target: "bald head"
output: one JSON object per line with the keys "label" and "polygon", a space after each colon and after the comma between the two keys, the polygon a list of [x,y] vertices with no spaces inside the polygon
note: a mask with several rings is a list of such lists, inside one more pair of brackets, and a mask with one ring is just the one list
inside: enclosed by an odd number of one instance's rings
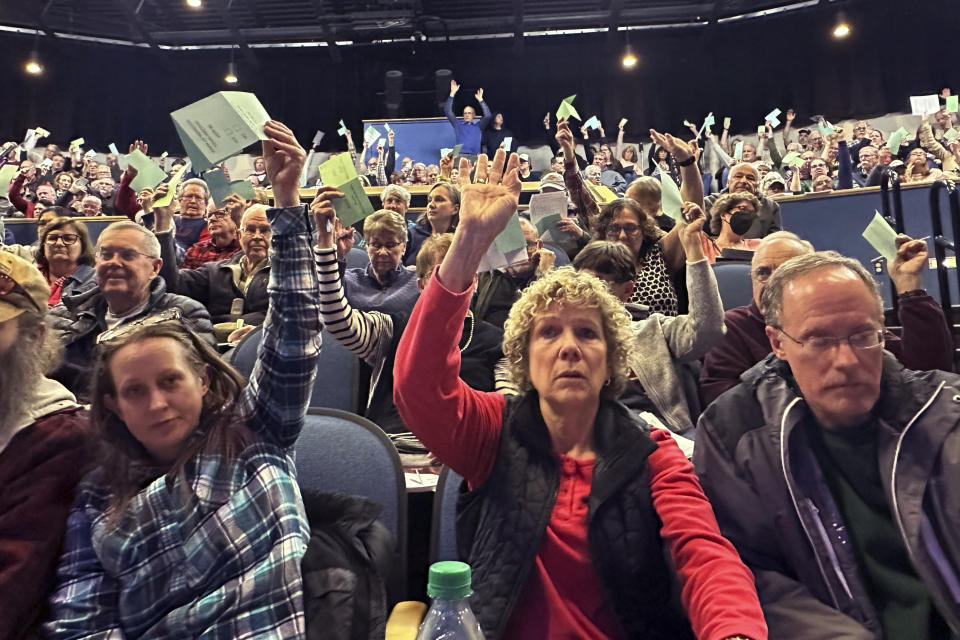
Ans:
{"label": "bald head", "polygon": [[759,307],[762,293],[767,281],[772,274],[781,264],[794,257],[814,252],[814,246],[791,232],[781,231],[769,235],[761,241],[754,253],[751,265],[751,280],[754,303]]}

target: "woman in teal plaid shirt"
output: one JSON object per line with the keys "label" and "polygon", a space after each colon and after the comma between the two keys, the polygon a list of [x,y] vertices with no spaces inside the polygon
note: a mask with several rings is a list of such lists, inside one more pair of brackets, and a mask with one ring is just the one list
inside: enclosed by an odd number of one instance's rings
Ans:
{"label": "woman in teal plaid shirt", "polygon": [[318,281],[311,245],[311,222],[304,208],[299,205],[298,185],[305,154],[288,127],[272,120],[265,128],[264,154],[277,205],[267,213],[272,228],[269,306],[256,365],[248,383],[174,317],[155,317],[138,324],[122,325],[103,335],[93,382],[92,422],[105,446],[101,466],[83,481],[71,513],[46,632],[51,638],[303,638],[305,626],[300,562],[310,536],[291,456],[309,402],[321,340]]}

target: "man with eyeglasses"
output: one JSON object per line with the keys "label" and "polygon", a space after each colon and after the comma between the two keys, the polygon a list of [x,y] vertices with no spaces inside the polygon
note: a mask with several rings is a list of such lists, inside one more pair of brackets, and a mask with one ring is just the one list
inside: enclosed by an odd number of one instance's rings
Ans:
{"label": "man with eyeglasses", "polygon": [[[883,308],[874,278],[859,262],[832,252],[814,252],[785,261],[766,282],[761,299],[772,355],[743,375],[743,383],[714,402],[700,419],[693,460],[721,529],[753,572],[771,638],[947,639],[960,630],[960,554],[960,376],[940,371],[918,373],[904,368],[884,349]],[[903,244],[919,259],[919,240]]]}
{"label": "man with eyeglasses", "polygon": [[[272,231],[266,215],[267,205],[256,204],[247,208],[240,219],[238,232],[240,249],[227,258],[216,262],[208,262],[195,269],[178,268],[174,259],[175,251],[173,232],[173,206],[155,207],[156,224],[155,233],[160,244],[163,266],[160,272],[171,291],[184,295],[203,304],[209,311],[214,323],[233,322],[242,318],[247,325],[261,325],[265,318],[269,301],[267,288],[270,267],[269,250]],[[223,235],[230,216],[222,216],[216,211],[210,214],[210,235]],[[161,196],[164,189],[162,184],[158,191]]]}
{"label": "man with eyeglasses", "polygon": [[189,248],[184,255],[181,268],[186,269],[199,269],[205,264],[228,259],[241,250],[241,246],[238,239],[241,216],[246,206],[246,202],[233,193],[224,200],[224,208],[218,209],[211,208],[206,217],[209,238],[200,240]]}
{"label": "man with eyeglasses", "polygon": [[[176,230],[175,239],[180,252],[185,252],[193,245],[199,241],[207,239],[207,223],[205,215],[210,197],[210,192],[208,186],[202,179],[192,178],[181,183],[177,199],[179,206],[179,216],[175,221]],[[163,194],[158,186],[157,197]]]}
{"label": "man with eyeglasses", "polygon": [[[779,266],[792,258],[812,253],[814,249],[812,245],[791,232],[781,231],[764,238],[753,255],[750,274],[753,294],[751,305],[726,310],[724,320],[727,329],[723,339],[706,354],[700,374],[700,395],[703,406],[707,406],[726,391],[738,385],[743,374],[771,353],[761,302],[763,292],[769,279]],[[896,260],[888,266],[888,272],[899,294],[898,317],[902,329],[900,338],[889,332],[885,337],[885,347],[907,368],[918,370],[936,369],[951,370],[953,343],[941,306],[923,290],[922,277],[928,255],[925,243],[901,234],[897,240],[899,248]]]}
{"label": "man with eyeglasses", "polygon": [[152,232],[131,220],[112,223],[100,234],[95,251],[96,285],[69,295],[65,294],[48,315],[51,327],[59,332],[65,351],[63,362],[51,376],[82,398],[87,396],[96,339],[101,333],[124,323],[174,307],[180,308],[183,319],[196,332],[214,344],[210,315],[200,303],[183,296],[170,293],[164,279],[158,276],[163,261],[160,257],[160,246]]}

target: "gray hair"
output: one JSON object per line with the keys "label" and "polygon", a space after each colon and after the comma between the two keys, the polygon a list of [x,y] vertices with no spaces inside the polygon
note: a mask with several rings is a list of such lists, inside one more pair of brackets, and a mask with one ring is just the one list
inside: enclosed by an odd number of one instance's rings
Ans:
{"label": "gray hair", "polygon": [[804,249],[804,253],[811,253],[815,252],[814,246],[808,241],[803,239],[795,233],[788,231],[778,231],[767,235],[758,243],[754,251],[753,262],[756,262],[756,257],[761,250],[778,241],[792,241]]}
{"label": "gray hair", "polygon": [[108,226],[103,230],[98,238],[96,248],[98,252],[104,237],[110,232],[126,230],[134,230],[141,234],[141,248],[144,254],[152,258],[160,258],[161,252],[160,244],[153,232],[133,221],[126,220],[113,223]]}
{"label": "gray hair", "polygon": [[842,255],[834,251],[820,251],[797,256],[788,260],[776,269],[768,281],[763,291],[760,305],[764,312],[765,321],[768,326],[778,328],[782,326],[783,294],[787,284],[812,272],[828,268],[845,268],[860,278],[872,294],[876,302],[876,316],[882,323],[883,313],[883,303],[878,291],[877,283],[872,276],[859,261]]}
{"label": "gray hair", "polygon": [[199,178],[191,178],[180,183],[179,189],[179,193],[183,193],[183,192],[187,186],[194,185],[200,186],[203,190],[205,195],[205,200],[208,202],[211,196],[209,188],[206,182]]}
{"label": "gray hair", "polygon": [[591,174],[598,176],[602,174],[602,170],[596,165],[591,164],[586,167],[584,171],[585,176],[590,177]]}
{"label": "gray hair", "polygon": [[411,199],[411,195],[409,191],[400,185],[390,184],[384,188],[380,195],[382,201],[391,196],[396,197],[404,201],[405,205],[409,207]]}

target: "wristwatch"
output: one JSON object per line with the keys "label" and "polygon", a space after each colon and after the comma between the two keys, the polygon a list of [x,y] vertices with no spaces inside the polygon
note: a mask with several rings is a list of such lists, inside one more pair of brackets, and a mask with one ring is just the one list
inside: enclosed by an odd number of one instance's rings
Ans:
{"label": "wristwatch", "polygon": [[691,155],[690,157],[685,160],[681,161],[677,163],[679,167],[687,167],[695,163],[696,159],[695,155]]}

